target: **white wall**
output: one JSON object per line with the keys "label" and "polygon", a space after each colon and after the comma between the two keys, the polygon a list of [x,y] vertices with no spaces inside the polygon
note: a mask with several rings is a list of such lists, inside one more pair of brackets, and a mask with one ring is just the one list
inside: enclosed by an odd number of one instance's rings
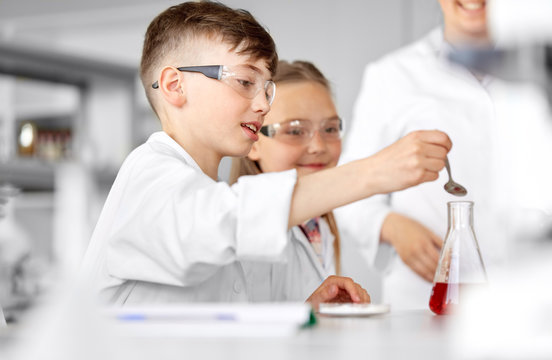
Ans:
{"label": "white wall", "polygon": [[[437,0],[348,0],[342,1],[312,0],[228,0],[223,2],[230,6],[247,9],[268,29],[275,39],[281,58],[289,60],[302,59],[315,62],[333,83],[338,109],[344,119],[350,119],[352,106],[358,90],[363,69],[365,64],[419,37],[442,20]],[[118,0],[93,2],[85,1],[58,0],[47,6],[40,0],[9,0],[0,2],[0,38],[49,43],[54,47],[92,56],[114,59],[138,65],[143,37],[147,25],[152,18],[175,1]]]}
{"label": "white wall", "polygon": [[247,0],[229,0],[225,2],[234,7],[240,7],[251,11],[269,30],[276,42],[280,58],[288,60],[302,59],[311,61],[317,65],[330,80],[334,87],[338,109],[344,119],[350,119],[354,100],[358,91],[364,65],[390,51],[420,36],[441,21],[440,11],[437,0],[352,0],[340,1],[318,0],[289,0],[269,1]]}

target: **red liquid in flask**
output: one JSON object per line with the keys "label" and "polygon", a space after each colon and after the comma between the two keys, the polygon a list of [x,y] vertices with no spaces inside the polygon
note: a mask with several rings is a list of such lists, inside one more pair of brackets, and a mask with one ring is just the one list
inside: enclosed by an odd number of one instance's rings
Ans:
{"label": "red liquid in flask", "polygon": [[[452,284],[437,282],[433,287],[429,303],[429,307],[435,314],[440,315],[445,314],[450,312],[451,308],[458,304],[458,297],[452,295],[453,290],[457,296],[458,293],[459,284]],[[449,296],[449,290],[451,293]]]}
{"label": "red liquid in flask", "polygon": [[480,288],[485,286],[485,283],[462,284],[454,283],[446,283],[436,282],[433,287],[429,303],[430,309],[437,315],[449,314],[455,311],[461,300],[465,292],[475,288]]}

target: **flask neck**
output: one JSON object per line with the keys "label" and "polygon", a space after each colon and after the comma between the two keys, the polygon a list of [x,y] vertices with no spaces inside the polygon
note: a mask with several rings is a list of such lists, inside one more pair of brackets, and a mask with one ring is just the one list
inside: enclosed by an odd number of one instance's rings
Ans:
{"label": "flask neck", "polygon": [[473,202],[448,202],[448,225],[449,229],[469,228],[473,227]]}

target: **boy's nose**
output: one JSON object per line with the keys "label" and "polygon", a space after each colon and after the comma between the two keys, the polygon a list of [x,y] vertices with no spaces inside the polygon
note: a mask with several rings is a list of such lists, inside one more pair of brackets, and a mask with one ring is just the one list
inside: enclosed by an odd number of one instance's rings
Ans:
{"label": "boy's nose", "polygon": [[266,115],[270,110],[270,105],[268,101],[264,92],[263,91],[259,91],[259,92],[252,100],[252,106],[254,111],[256,112],[260,112],[264,115]]}

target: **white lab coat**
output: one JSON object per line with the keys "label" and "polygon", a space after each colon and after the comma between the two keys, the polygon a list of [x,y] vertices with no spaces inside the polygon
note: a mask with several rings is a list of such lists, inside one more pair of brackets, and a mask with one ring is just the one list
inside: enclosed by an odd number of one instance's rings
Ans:
{"label": "white lab coat", "polygon": [[[494,214],[491,186],[493,179],[493,163],[496,121],[491,89],[496,81],[485,77],[480,81],[466,69],[445,60],[449,46],[444,41],[441,29],[436,29],[420,41],[397,51],[366,67],[361,90],[355,105],[352,125],[346,136],[342,163],[368,156],[389,145],[408,133],[420,129],[438,129],[447,133],[454,144],[449,156],[453,178],[468,189],[468,195],[462,199],[474,201],[475,229],[487,269],[504,258],[505,244]],[[438,180],[388,195],[379,195],[336,210],[335,214],[343,238],[357,242],[368,262],[373,265],[377,255],[379,268],[384,274],[382,288],[383,301],[391,304],[393,309],[427,308],[432,284],[423,280],[407,267],[394,252],[388,261],[379,261],[385,247],[379,244],[380,230],[383,220],[392,211],[414,218],[429,228],[444,239],[447,228],[447,202],[461,199],[444,192],[443,185],[448,180],[443,169]]]}
{"label": "white lab coat", "polygon": [[335,262],[333,242],[335,238],[324,218],[320,218],[319,225],[323,248],[323,265],[319,260],[312,246],[303,231],[297,226],[293,227],[289,233],[291,240],[286,248],[285,255],[286,261],[277,263],[255,262],[248,261],[242,262],[250,291],[250,300],[255,302],[272,301],[305,301],[321,284],[329,276],[335,274]]}
{"label": "white lab coat", "polygon": [[106,201],[93,235],[83,263],[84,274],[99,288],[105,301],[112,304],[127,305],[204,301],[247,301],[249,297],[246,278],[239,260],[268,261],[283,261],[289,240],[287,227],[291,199],[296,179],[295,169],[285,172],[242,177],[231,187],[223,182],[216,182],[203,173],[194,160],[171,138],[162,131],[151,135],[147,142],[136,149],[128,156],[121,168]]}

